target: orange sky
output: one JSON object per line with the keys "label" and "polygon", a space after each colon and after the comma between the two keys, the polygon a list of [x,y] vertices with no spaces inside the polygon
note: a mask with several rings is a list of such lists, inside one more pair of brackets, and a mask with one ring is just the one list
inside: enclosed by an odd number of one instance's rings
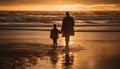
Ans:
{"label": "orange sky", "polygon": [[31,0],[12,0],[14,1],[10,0],[1,0],[0,3],[0,10],[11,10],[26,11],[120,11],[120,7],[119,9],[120,4],[120,0],[111,0],[107,1],[103,0],[90,0],[92,1],[88,0],[33,0],[35,1]]}

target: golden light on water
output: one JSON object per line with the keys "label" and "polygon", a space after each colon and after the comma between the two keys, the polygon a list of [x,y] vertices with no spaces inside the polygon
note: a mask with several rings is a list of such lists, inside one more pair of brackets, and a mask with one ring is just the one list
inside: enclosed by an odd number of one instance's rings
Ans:
{"label": "golden light on water", "polygon": [[[69,45],[71,45],[75,44],[74,39],[75,41],[75,37],[73,36],[70,37]],[[65,46],[66,42],[65,44],[65,38],[59,37],[62,38],[58,40],[61,40],[60,43],[62,46]]]}
{"label": "golden light on water", "polygon": [[70,42],[69,43],[70,45],[74,44],[74,40],[76,38],[73,36],[70,37]]}

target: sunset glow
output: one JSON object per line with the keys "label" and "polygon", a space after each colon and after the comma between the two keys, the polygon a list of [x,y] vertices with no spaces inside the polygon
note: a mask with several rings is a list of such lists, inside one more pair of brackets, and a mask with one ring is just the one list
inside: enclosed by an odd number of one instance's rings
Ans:
{"label": "sunset glow", "polygon": [[119,9],[120,4],[120,0],[84,0],[86,1],[82,0],[33,0],[35,1],[31,0],[12,0],[14,1],[8,0],[0,0],[0,10],[9,10],[7,11],[11,10],[14,11],[12,10],[17,11],[15,10],[22,11],[120,11],[120,7]]}
{"label": "sunset glow", "polygon": [[76,4],[68,5],[70,4],[66,5],[68,4],[64,5],[29,5],[25,6],[27,5],[22,5],[8,6],[0,6],[0,10],[11,10],[26,11],[120,11],[119,7],[113,4],[106,5],[104,4],[92,5],[88,5]]}

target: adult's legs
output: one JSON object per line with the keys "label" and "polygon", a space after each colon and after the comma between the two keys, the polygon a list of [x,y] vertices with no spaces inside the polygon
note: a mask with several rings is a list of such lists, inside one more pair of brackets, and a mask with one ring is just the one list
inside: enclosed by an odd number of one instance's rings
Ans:
{"label": "adult's legs", "polygon": [[70,36],[67,36],[65,37],[66,47],[70,46],[69,45]]}
{"label": "adult's legs", "polygon": [[70,36],[66,36],[65,38],[66,44],[66,54],[69,55],[69,44]]}

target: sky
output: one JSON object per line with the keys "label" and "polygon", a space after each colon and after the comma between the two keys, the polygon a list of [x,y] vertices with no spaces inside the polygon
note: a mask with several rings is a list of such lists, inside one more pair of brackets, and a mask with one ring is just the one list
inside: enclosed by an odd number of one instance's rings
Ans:
{"label": "sky", "polygon": [[120,0],[0,0],[0,10],[13,10],[28,11],[120,11]]}

